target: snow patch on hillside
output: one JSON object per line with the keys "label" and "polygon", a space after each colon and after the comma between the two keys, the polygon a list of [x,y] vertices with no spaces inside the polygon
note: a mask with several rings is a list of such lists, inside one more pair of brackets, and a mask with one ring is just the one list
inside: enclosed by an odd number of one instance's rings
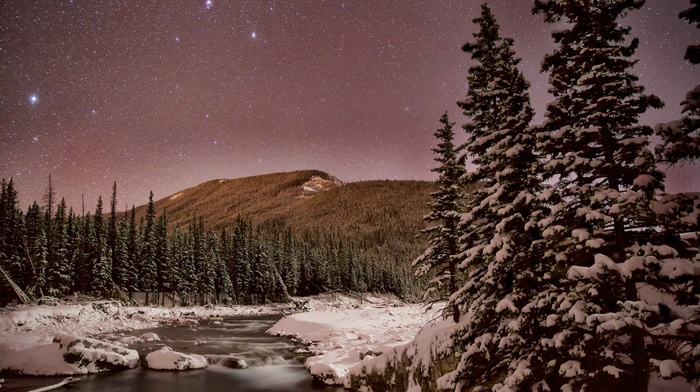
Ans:
{"label": "snow patch on hillside", "polygon": [[326,191],[335,187],[344,185],[344,183],[336,178],[332,176],[328,179],[325,179],[318,176],[312,176],[310,180],[301,185],[301,187],[307,197],[309,193],[315,193],[323,191]]}
{"label": "snow patch on hillside", "polygon": [[183,193],[181,192],[179,193],[178,193],[170,197],[170,200],[174,200],[181,196],[182,196]]}

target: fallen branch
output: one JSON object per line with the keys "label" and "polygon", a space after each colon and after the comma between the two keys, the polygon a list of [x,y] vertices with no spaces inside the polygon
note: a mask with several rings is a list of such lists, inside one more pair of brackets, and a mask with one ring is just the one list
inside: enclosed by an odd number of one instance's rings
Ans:
{"label": "fallen branch", "polygon": [[30,302],[31,300],[30,299],[24,292],[10,277],[6,272],[5,270],[0,267],[0,271],[4,276],[7,281],[14,290],[18,296],[21,301],[26,304]]}
{"label": "fallen branch", "polygon": [[62,381],[56,384],[55,384],[40,388],[31,390],[28,392],[44,392],[54,390],[62,387],[69,384],[77,382],[81,380],[81,378],[77,377],[70,377],[66,378]]}

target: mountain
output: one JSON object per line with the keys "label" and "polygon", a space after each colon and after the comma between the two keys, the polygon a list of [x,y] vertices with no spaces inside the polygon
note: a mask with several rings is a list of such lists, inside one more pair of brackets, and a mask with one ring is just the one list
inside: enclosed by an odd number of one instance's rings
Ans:
{"label": "mountain", "polygon": [[[415,237],[424,226],[422,218],[427,211],[426,205],[430,200],[430,193],[436,189],[434,182],[382,180],[344,183],[328,173],[312,170],[285,172],[234,179],[222,179],[209,181],[161,199],[155,202],[156,211],[160,215],[165,209],[171,227],[178,224],[184,226],[201,218],[207,228],[218,229],[231,226],[239,216],[250,221],[261,230],[273,233],[290,230],[299,236],[318,238],[333,236],[353,243],[364,249],[371,249],[403,259],[415,257],[423,251],[426,245],[424,239]],[[137,219],[145,216],[146,206],[136,207]]]}

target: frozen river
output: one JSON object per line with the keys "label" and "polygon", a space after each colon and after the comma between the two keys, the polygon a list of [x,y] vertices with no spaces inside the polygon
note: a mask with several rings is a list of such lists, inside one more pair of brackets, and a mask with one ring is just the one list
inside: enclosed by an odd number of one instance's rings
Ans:
{"label": "frozen river", "polygon": [[[138,350],[142,359],[150,352],[166,345],[175,351],[204,355],[211,364],[205,369],[179,372],[148,370],[140,368],[111,373],[83,376],[81,381],[59,390],[119,392],[138,391],[200,391],[204,392],[233,391],[267,392],[276,391],[300,391],[337,392],[343,389],[316,385],[302,365],[305,356],[297,352],[301,347],[284,338],[270,336],[264,333],[278,320],[280,316],[239,316],[218,320],[208,320],[198,324],[187,324],[169,325],[147,330],[124,332],[124,336],[140,336],[146,332],[155,332],[162,341],[136,343],[128,347]],[[0,378],[6,378],[1,391],[27,391],[59,382],[65,377],[29,377],[4,374]],[[243,359],[248,365],[248,369],[234,369],[221,365],[232,358]],[[111,340],[123,334],[106,335]]]}

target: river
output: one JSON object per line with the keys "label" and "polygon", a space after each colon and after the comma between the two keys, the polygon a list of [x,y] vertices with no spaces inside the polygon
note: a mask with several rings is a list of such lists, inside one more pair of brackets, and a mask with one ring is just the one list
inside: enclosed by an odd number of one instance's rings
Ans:
{"label": "river", "polygon": [[[276,316],[241,316],[216,320],[209,320],[194,324],[167,325],[148,330],[123,332],[124,336],[140,336],[146,332],[155,332],[162,341],[136,343],[128,347],[139,351],[142,358],[148,353],[165,345],[176,351],[205,355],[211,364],[206,369],[178,372],[149,370],[139,368],[115,372],[83,376],[80,381],[57,391],[132,392],[148,391],[161,392],[179,391],[186,392],[233,392],[237,391],[262,392],[284,391],[295,392],[341,392],[342,388],[317,385],[302,365],[305,356],[297,352],[302,347],[284,338],[270,336],[264,333],[280,318]],[[66,377],[33,377],[3,374],[0,378],[6,379],[0,392],[17,391],[27,391],[59,382]],[[226,356],[242,359],[249,365],[248,369],[233,369],[220,365]]]}

